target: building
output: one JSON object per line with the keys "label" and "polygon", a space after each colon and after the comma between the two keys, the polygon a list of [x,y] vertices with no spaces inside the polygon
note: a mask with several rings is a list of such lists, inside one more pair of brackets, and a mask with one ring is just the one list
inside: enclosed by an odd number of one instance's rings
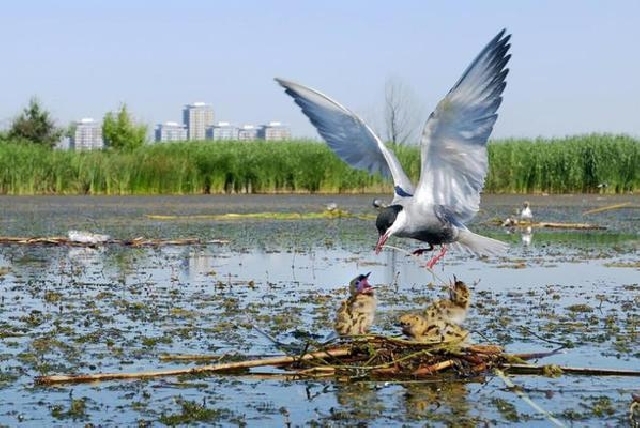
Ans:
{"label": "building", "polygon": [[155,132],[155,142],[176,141],[186,141],[188,137],[187,129],[185,125],[178,124],[177,122],[168,121],[163,124],[157,125]]}
{"label": "building", "polygon": [[183,123],[187,129],[188,140],[193,141],[202,140],[206,140],[206,132],[214,123],[214,114],[211,105],[201,102],[197,102],[185,105],[183,112]]}
{"label": "building", "polygon": [[218,122],[218,125],[214,125],[207,129],[206,138],[212,140],[216,141],[231,140],[238,140],[238,128],[232,125],[228,122]]}
{"label": "building", "polygon": [[280,122],[273,121],[266,125],[262,126],[258,131],[258,138],[267,141],[278,141],[291,140],[291,136],[292,136],[290,128],[282,125]]}
{"label": "building", "polygon": [[238,130],[237,141],[253,141],[258,139],[258,130],[255,126],[251,125],[245,125]]}
{"label": "building", "polygon": [[75,129],[69,141],[69,149],[82,150],[101,149],[105,146],[102,137],[102,129],[101,124],[97,123],[93,118],[84,118],[74,123]]}

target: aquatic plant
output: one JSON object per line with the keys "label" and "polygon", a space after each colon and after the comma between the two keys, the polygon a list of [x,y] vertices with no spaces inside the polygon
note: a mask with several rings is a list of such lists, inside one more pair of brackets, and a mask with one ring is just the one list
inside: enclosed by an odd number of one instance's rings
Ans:
{"label": "aquatic plant", "polygon": [[[325,144],[311,141],[291,141],[278,143],[256,142],[188,142],[147,145],[127,152],[110,150],[77,152],[65,150],[52,150],[34,145],[23,145],[2,141],[0,145],[0,194],[191,194],[214,193],[271,193],[294,192],[351,193],[391,192],[391,183],[380,176],[372,176],[365,172],[352,169],[331,152]],[[490,169],[485,184],[485,193],[557,193],[590,192],[624,193],[640,189],[640,141],[624,135],[591,134],[550,140],[506,140],[492,142],[489,146]],[[420,153],[418,147],[404,145],[393,148],[410,178],[417,180],[420,170]]]}

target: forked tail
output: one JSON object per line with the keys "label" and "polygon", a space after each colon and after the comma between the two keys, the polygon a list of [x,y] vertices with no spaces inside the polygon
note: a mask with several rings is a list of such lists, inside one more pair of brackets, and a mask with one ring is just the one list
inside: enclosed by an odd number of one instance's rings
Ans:
{"label": "forked tail", "polygon": [[460,230],[458,240],[459,243],[473,252],[479,255],[497,255],[505,253],[510,245],[502,241],[476,234],[466,230]]}

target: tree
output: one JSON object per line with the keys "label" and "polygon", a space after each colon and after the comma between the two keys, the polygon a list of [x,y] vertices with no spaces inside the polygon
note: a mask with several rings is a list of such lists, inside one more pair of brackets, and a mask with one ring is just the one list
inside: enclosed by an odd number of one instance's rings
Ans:
{"label": "tree", "polygon": [[109,112],[104,116],[102,128],[102,134],[106,147],[111,147],[117,149],[132,149],[141,146],[146,142],[147,136],[147,125],[136,125],[133,121],[127,109],[126,104],[123,104],[117,113]]}
{"label": "tree", "polygon": [[387,78],[385,85],[385,107],[384,112],[386,131],[386,140],[394,144],[405,144],[414,140],[413,138],[419,130],[420,123],[422,114],[417,101],[412,91],[397,78]]}
{"label": "tree", "polygon": [[24,109],[22,113],[13,120],[10,128],[8,134],[9,139],[28,142],[53,147],[59,142],[64,132],[63,128],[58,128],[55,124],[48,111],[42,109],[37,98],[30,98],[28,106]]}

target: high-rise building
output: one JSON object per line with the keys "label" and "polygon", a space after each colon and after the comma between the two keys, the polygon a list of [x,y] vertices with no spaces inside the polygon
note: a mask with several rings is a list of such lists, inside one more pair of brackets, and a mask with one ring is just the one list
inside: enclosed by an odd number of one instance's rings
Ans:
{"label": "high-rise building", "polygon": [[155,132],[155,142],[176,141],[186,141],[188,137],[186,125],[181,125],[172,121],[168,121],[163,124],[157,125]]}
{"label": "high-rise building", "polygon": [[187,127],[188,135],[188,140],[192,141],[197,140],[206,140],[206,132],[209,127],[213,126],[214,118],[214,114],[211,105],[203,102],[196,102],[194,103],[185,105],[183,112],[183,124]]}
{"label": "high-rise building", "polygon": [[258,132],[258,138],[263,139],[266,141],[276,141],[291,140],[291,136],[292,136],[290,128],[282,125],[280,122],[273,121],[266,125],[261,127]]}
{"label": "high-rise building", "polygon": [[251,125],[245,125],[239,129],[237,139],[239,141],[253,141],[258,139],[258,130],[255,126]]}
{"label": "high-rise building", "polygon": [[75,130],[73,134],[70,138],[69,145],[70,149],[80,150],[101,149],[104,145],[102,137],[102,126],[92,118],[84,118],[79,121],[75,122]]}
{"label": "high-rise building", "polygon": [[218,124],[211,127],[207,129],[207,139],[216,141],[229,140],[238,140],[238,128],[232,125],[228,122],[218,122]]}

